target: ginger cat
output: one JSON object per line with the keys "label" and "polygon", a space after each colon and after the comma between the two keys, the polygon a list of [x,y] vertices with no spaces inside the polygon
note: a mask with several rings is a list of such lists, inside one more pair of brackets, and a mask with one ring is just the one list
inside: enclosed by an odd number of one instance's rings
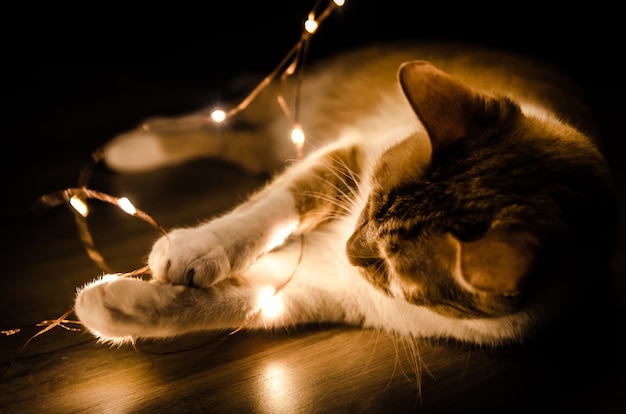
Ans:
{"label": "ginger cat", "polygon": [[[304,159],[284,167],[285,160],[294,157],[287,133],[292,126],[274,103],[279,84],[271,84],[251,106],[225,127],[207,124],[205,110],[180,119],[154,119],[148,132],[139,128],[115,138],[106,149],[106,163],[119,172],[131,173],[179,163],[195,157],[214,156],[237,163],[252,171],[275,172],[271,181],[237,208],[194,227],[177,229],[156,241],[147,261],[153,273],[151,281],[111,276],[84,286],[76,296],[75,309],[80,321],[100,340],[121,343],[139,338],[164,338],[205,330],[272,328],[314,322],[335,322],[377,329],[411,337],[450,338],[471,343],[493,345],[522,341],[538,332],[579,300],[583,288],[607,259],[614,216],[612,184],[605,160],[590,136],[589,112],[561,75],[526,58],[466,46],[406,44],[376,46],[340,55],[307,72],[302,91],[300,121],[307,134]],[[267,288],[280,310],[273,314],[258,297]]]}

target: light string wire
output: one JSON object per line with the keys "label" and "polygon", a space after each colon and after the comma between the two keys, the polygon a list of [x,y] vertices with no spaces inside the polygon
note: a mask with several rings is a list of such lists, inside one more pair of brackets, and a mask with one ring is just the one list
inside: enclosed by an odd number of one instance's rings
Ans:
{"label": "light string wire", "polygon": [[[297,42],[270,74],[269,74],[236,106],[226,112],[218,109],[213,111],[207,120],[219,123],[245,110],[259,94],[264,89],[281,74],[281,84],[289,77],[298,72],[293,113],[280,91],[277,96],[277,101],[284,114],[290,119],[294,126],[291,137],[296,149],[298,159],[302,159],[302,149],[304,142],[304,133],[299,123],[299,115],[300,95],[304,62],[311,37],[336,8],[341,7],[345,4],[345,0],[332,0],[316,18],[316,13],[320,0],[318,0],[305,21],[303,32]],[[88,188],[88,183],[95,168],[103,159],[105,153],[103,147],[92,152],[90,161],[79,171],[78,186],[44,195],[35,201],[33,208],[52,208],[64,203],[71,206],[74,213],[79,236],[90,259],[102,270],[108,273],[114,273],[96,246],[86,219],[89,213],[86,199],[95,199],[118,207],[128,214],[145,221],[166,237],[168,232],[145,212],[137,208],[125,197],[115,197],[105,193]],[[11,336],[21,332],[30,326],[44,327],[29,338],[4,370],[0,371],[0,379],[14,365],[28,345],[36,338],[57,326],[70,331],[81,331],[81,329],[67,325],[81,325],[80,321],[67,319],[74,311],[73,307],[57,318],[43,321],[27,326],[0,331],[0,335]],[[273,291],[272,296],[276,296],[293,278],[302,260],[304,240],[301,234],[301,250],[295,269],[285,281]],[[259,306],[245,322],[226,336],[230,336],[242,330],[261,313],[263,307]],[[116,273],[120,277],[132,277],[152,273],[147,265],[141,268],[125,273]],[[148,124],[143,128],[149,128]]]}

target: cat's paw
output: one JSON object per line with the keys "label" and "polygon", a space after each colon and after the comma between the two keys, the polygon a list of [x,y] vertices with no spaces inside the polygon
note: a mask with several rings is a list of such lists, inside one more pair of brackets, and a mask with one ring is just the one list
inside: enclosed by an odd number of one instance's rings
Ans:
{"label": "cat's paw", "polygon": [[178,229],[159,239],[154,245],[148,259],[148,264],[152,272],[152,278],[160,282],[195,287],[206,288],[226,278],[232,272],[231,258],[219,238],[208,232],[192,228],[190,229]]}
{"label": "cat's paw", "polygon": [[158,284],[130,278],[125,278],[114,275],[108,275],[86,286],[79,291],[75,300],[75,312],[82,324],[100,340],[115,343],[124,343],[140,337],[163,337],[171,334],[161,320],[168,317],[163,312],[174,299],[178,295],[184,291],[184,287]]}

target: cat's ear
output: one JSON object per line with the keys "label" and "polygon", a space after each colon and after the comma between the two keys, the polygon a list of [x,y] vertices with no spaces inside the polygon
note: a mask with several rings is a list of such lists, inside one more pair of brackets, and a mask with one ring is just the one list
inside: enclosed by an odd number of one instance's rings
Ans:
{"label": "cat's ear", "polygon": [[527,233],[502,230],[490,230],[480,239],[467,242],[459,240],[460,250],[460,260],[459,264],[461,276],[475,290],[507,295],[515,295],[520,293],[527,278],[530,273],[535,261],[535,239]]}
{"label": "cat's ear", "polygon": [[487,127],[498,121],[500,114],[500,102],[496,99],[478,92],[467,85],[425,61],[412,61],[402,64],[399,70],[399,80],[403,91],[413,109],[428,131],[431,140],[433,151],[471,134],[478,129]]}

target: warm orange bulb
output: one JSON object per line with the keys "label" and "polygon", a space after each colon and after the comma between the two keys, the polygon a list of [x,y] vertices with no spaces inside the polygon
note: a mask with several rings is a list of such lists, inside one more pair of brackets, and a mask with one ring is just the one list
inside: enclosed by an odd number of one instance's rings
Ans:
{"label": "warm orange bulb", "polygon": [[212,112],[210,116],[215,122],[219,123],[225,120],[226,117],[226,113],[222,110],[217,109]]}
{"label": "warm orange bulb", "polygon": [[84,217],[88,217],[89,211],[87,204],[80,198],[76,196],[72,196],[69,201],[70,205],[80,214]]}
{"label": "warm orange bulb", "polygon": [[314,16],[309,14],[309,18],[305,21],[305,30],[309,33],[313,34],[317,29],[318,27],[318,23],[314,20]]}
{"label": "warm orange bulb", "polygon": [[299,126],[295,127],[294,128],[291,133],[291,138],[293,143],[300,146],[303,144],[305,140],[305,136],[303,131]]}
{"label": "warm orange bulb", "polygon": [[124,197],[121,198],[117,200],[118,204],[119,207],[128,214],[130,215],[134,215],[138,212],[137,211],[134,205],[132,204],[128,198]]}

